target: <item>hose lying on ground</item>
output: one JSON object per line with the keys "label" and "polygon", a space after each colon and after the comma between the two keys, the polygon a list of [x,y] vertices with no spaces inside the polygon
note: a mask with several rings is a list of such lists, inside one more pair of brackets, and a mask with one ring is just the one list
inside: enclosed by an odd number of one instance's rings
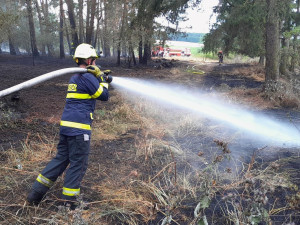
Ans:
{"label": "hose lying on ground", "polygon": [[46,81],[53,78],[64,75],[74,73],[83,73],[87,72],[87,69],[83,68],[73,67],[75,68],[67,68],[58,70],[48,73],[44,74],[29,80],[14,86],[4,90],[0,91],[0,98],[15,92],[31,87],[35,85]]}

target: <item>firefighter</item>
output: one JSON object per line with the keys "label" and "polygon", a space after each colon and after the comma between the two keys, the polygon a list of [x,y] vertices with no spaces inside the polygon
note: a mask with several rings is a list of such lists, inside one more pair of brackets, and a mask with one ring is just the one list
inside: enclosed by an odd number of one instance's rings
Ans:
{"label": "firefighter", "polygon": [[74,56],[75,49],[75,45],[73,41],[71,44],[71,46],[70,55],[73,56]]}
{"label": "firefighter", "polygon": [[76,208],[79,204],[77,198],[80,193],[80,184],[87,168],[90,148],[91,127],[96,100],[106,101],[109,99],[108,84],[112,78],[104,76],[102,71],[94,64],[98,57],[95,50],[91,45],[83,43],[76,48],[73,58],[80,68],[88,68],[88,72],[83,74],[76,74],[72,76],[69,82],[66,99],[66,104],[60,122],[60,138],[58,143],[56,156],[52,159],[38,176],[33,185],[31,191],[27,197],[28,203],[32,205],[38,205],[46,193],[51,187],[60,175],[66,170],[62,193],[62,202],[72,210]]}
{"label": "firefighter", "polygon": [[218,55],[219,61],[220,66],[223,62],[223,52],[221,51],[219,51],[217,55]]}

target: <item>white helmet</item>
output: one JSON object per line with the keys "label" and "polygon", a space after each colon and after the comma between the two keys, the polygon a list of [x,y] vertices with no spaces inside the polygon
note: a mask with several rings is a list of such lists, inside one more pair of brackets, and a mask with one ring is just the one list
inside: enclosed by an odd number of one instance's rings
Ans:
{"label": "white helmet", "polygon": [[98,56],[94,47],[91,45],[85,43],[81,43],[83,44],[78,45],[75,51],[75,53],[73,57],[73,59],[81,58],[85,59],[92,58],[98,58]]}

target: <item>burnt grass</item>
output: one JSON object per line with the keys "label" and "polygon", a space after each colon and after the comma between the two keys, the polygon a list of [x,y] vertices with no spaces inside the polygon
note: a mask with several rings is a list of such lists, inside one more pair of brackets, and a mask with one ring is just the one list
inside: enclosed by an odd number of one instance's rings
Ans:
{"label": "burnt grass", "polygon": [[223,84],[227,85],[231,88],[241,87],[242,86],[249,89],[254,88],[260,88],[264,85],[262,81],[256,81],[249,77],[246,77],[242,75],[232,75],[233,70],[235,70],[239,68],[247,68],[251,67],[251,65],[243,64],[233,64],[227,65],[221,64],[223,65],[215,66],[214,68],[211,72],[206,75],[205,76],[203,82],[203,86],[208,88],[211,90],[219,87]]}
{"label": "burnt grass", "polygon": [[[128,188],[134,179],[144,181],[156,175],[163,167],[172,161],[176,161],[176,171],[171,172],[172,180],[177,172],[185,171],[195,176],[195,184],[199,176],[209,176],[210,181],[218,182],[217,178],[203,172],[208,166],[203,161],[195,160],[195,156],[206,160],[212,165],[217,165],[219,170],[231,173],[230,169],[236,166],[240,168],[238,172],[242,182],[233,188],[229,188],[230,180],[222,179],[227,188],[212,187],[215,191],[211,198],[210,206],[203,211],[207,217],[209,224],[235,224],[224,217],[225,210],[232,211],[237,208],[251,213],[251,207],[263,204],[261,199],[253,200],[258,197],[268,197],[268,202],[263,205],[269,213],[274,208],[282,210],[270,216],[273,224],[288,224],[290,221],[300,225],[299,205],[300,171],[299,149],[284,147],[271,148],[264,143],[254,142],[246,135],[240,135],[238,141],[227,141],[224,134],[230,135],[236,131],[221,124],[214,136],[206,136],[199,138],[199,134],[206,131],[200,129],[187,136],[177,136],[176,141],[181,149],[189,151],[190,155],[183,160],[179,157],[170,154],[169,150],[157,154],[162,166],[145,159],[145,156],[134,156],[137,140],[149,137],[144,135],[143,130],[135,129],[128,130],[125,134],[118,134],[113,140],[93,140],[89,162],[89,168],[82,184],[82,191],[85,195],[86,200],[93,202],[100,202],[106,197],[99,194],[95,186],[102,184],[114,186],[115,190]],[[20,92],[20,99],[14,99],[12,95],[0,99],[1,118],[0,135],[0,162],[6,163],[9,157],[4,153],[12,148],[21,153],[24,149],[23,142],[45,141],[45,136],[58,141],[59,120],[63,110],[66,89],[66,85],[71,75],[66,75],[46,82]],[[174,82],[190,86],[195,89],[199,88],[208,92],[218,91],[227,92],[234,88],[243,90],[246,94],[240,97],[252,99],[262,94],[264,82],[249,75],[245,71],[255,71],[255,64],[234,64],[200,63],[196,61],[168,60],[160,59],[149,62],[148,66],[140,66],[128,68],[124,59],[122,67],[116,67],[114,59],[99,59],[102,69],[111,69],[114,76],[133,77],[168,82]],[[59,69],[76,66],[71,58],[63,59],[41,57],[33,59],[27,56],[13,56],[2,54],[0,58],[0,91],[40,75]],[[31,173],[27,174],[19,170],[14,170],[16,165],[11,165],[10,171],[14,174],[16,182],[20,180],[26,180],[26,185],[21,187],[17,185],[10,187],[17,189],[13,192],[8,188],[0,192],[0,224],[37,224],[37,219],[28,218],[26,213],[21,214],[19,221],[14,219],[21,209],[24,211],[24,204],[26,196],[37,174],[36,169],[31,169]],[[160,224],[165,217],[169,213],[174,215],[171,224],[189,224],[194,216],[194,209],[204,195],[202,190],[196,190],[196,197],[190,196],[181,189],[161,181],[160,185],[165,187],[164,191],[171,196],[178,196],[182,194],[188,196],[176,206],[157,210],[155,216],[145,222],[141,215],[136,215],[140,220],[139,224]],[[271,166],[275,174],[285,173],[291,171],[290,178],[295,187],[279,186],[270,191],[263,179],[245,178],[248,169],[255,171],[262,171]],[[299,120],[300,112],[296,109],[287,109],[277,106],[250,110],[258,110],[274,119],[287,122],[292,121],[295,126],[300,127]],[[58,210],[56,206],[49,207],[49,202],[55,202],[60,195],[60,187],[54,189],[47,196],[46,201],[41,203],[39,210],[45,209],[48,213],[40,213],[45,218],[55,215]],[[121,99],[112,103],[98,103],[97,109],[113,110],[119,105],[123,103]],[[184,68],[193,65],[206,72],[202,75],[197,75],[185,72]],[[118,216],[112,217],[106,216],[102,222],[108,224],[128,224],[122,222]],[[204,126],[209,127],[215,125],[213,121],[207,119]],[[46,164],[47,160],[42,159],[37,165],[40,169]],[[173,69],[178,69],[184,73],[169,73]],[[161,138],[165,141],[170,141],[171,137],[167,135]],[[117,90],[113,87],[111,93],[112,97],[116,94]],[[256,224],[268,224],[266,221]],[[1,171],[8,171],[2,167]],[[138,171],[137,175],[131,171]],[[91,207],[98,207],[97,203]],[[104,206],[110,208],[109,204]]]}

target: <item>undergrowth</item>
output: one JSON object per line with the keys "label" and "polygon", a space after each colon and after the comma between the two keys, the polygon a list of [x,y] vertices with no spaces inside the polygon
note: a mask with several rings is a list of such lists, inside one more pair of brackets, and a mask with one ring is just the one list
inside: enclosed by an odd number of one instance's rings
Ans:
{"label": "undergrowth", "polygon": [[[208,224],[291,224],[299,222],[299,208],[300,196],[298,187],[292,178],[298,171],[285,171],[284,166],[289,159],[284,158],[271,162],[258,162],[255,150],[248,160],[235,157],[230,148],[230,143],[238,140],[238,136],[226,135],[223,131],[227,129],[221,124],[213,125],[208,120],[176,110],[155,107],[153,103],[140,99],[134,102],[126,101],[116,94],[114,101],[123,103],[109,109],[96,109],[93,134],[93,149],[107,144],[112,155],[101,154],[90,155],[93,159],[83,183],[84,192],[81,198],[88,197],[90,210],[85,211],[81,208],[71,211],[56,204],[62,184],[62,178],[59,179],[38,207],[28,206],[25,201],[26,195],[38,173],[56,152],[56,136],[28,135],[22,144],[22,149],[9,148],[1,152],[0,177],[1,181],[0,196],[0,224],[128,224],[132,225],[147,224],[193,224],[197,225]],[[106,164],[97,160],[109,157]],[[113,143],[122,143],[119,150]],[[124,136],[129,139],[133,142],[124,142]],[[292,156],[293,159],[299,162],[299,156]]]}

